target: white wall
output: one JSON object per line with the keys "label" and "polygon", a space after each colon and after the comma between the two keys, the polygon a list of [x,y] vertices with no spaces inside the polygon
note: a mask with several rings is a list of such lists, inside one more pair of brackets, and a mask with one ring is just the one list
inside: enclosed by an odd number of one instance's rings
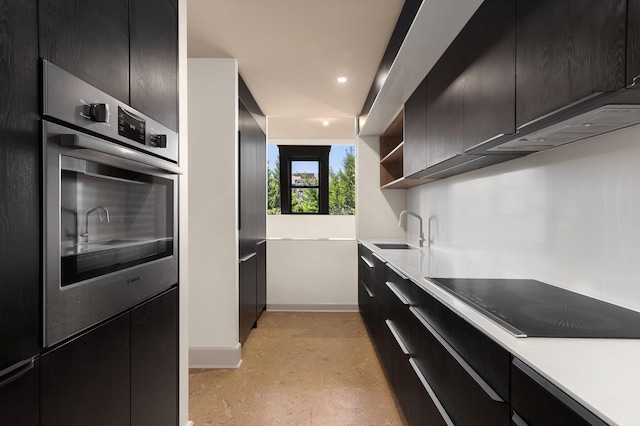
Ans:
{"label": "white wall", "polygon": [[237,87],[237,62],[233,59],[188,59],[189,131],[189,331],[190,367],[236,367],[240,360],[240,346],[238,336],[238,288],[237,203]]}
{"label": "white wall", "polygon": [[342,241],[328,240],[268,240],[268,260],[267,309],[291,311],[299,310],[308,311],[342,311],[357,310],[357,244],[355,239]]}
{"label": "white wall", "polygon": [[356,197],[357,219],[357,236],[361,239],[406,239],[405,229],[398,226],[399,213],[406,208],[406,190],[390,189],[380,190],[380,172],[379,137],[375,137],[362,137],[358,138],[356,153]]}
{"label": "white wall", "polygon": [[[408,193],[408,207],[420,212],[424,218],[434,216],[434,247],[462,254],[480,261],[488,262],[505,271],[556,285],[635,309],[640,310],[640,192],[640,127],[636,126],[605,135],[411,189]],[[409,233],[417,235],[416,224],[410,223]]]}
{"label": "white wall", "polygon": [[[290,311],[297,310],[312,311],[357,310],[357,263],[356,216],[322,215],[267,215],[267,309]],[[284,140],[269,138],[269,145],[355,145],[353,119],[350,126],[343,123],[342,130],[332,134],[339,138],[327,139],[321,122],[315,123],[316,129],[313,128],[313,120],[305,119],[298,126],[295,119],[275,119],[269,118],[269,132],[277,128],[277,135],[285,136]]]}
{"label": "white wall", "polygon": [[178,4],[179,30],[179,77],[179,103],[180,143],[179,147],[180,166],[185,174],[179,177],[179,294],[179,378],[178,382],[179,396],[179,425],[187,425],[189,412],[188,401],[189,397],[188,380],[188,292],[189,284],[188,267],[188,131],[187,66],[187,0],[179,0]]}

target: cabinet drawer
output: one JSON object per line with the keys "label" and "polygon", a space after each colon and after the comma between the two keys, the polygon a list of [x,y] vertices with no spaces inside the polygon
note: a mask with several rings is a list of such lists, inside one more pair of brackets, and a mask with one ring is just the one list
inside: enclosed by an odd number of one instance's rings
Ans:
{"label": "cabinet drawer", "polygon": [[359,280],[364,282],[369,285],[374,275],[374,266],[372,252],[367,249],[364,245],[360,244],[358,246],[358,272]]}
{"label": "cabinet drawer", "polygon": [[[505,401],[509,401],[509,372],[511,360],[510,353],[462,318],[456,314],[417,285],[413,285],[411,296],[414,307],[457,353],[461,355],[465,360],[500,396]],[[413,338],[410,346],[413,346]]]}
{"label": "cabinet drawer", "polygon": [[39,359],[35,358],[29,362],[26,362],[20,367],[8,374],[0,377],[0,411],[2,418],[2,424],[12,425],[33,426],[38,426],[40,417],[39,400]]}
{"label": "cabinet drawer", "polygon": [[520,425],[524,422],[531,425],[544,425],[557,424],[567,426],[607,425],[596,416],[521,361],[514,358],[511,368],[512,385],[511,396],[511,404],[516,413],[514,424]]}
{"label": "cabinet drawer", "polygon": [[364,281],[360,280],[358,286],[358,298],[359,310],[364,323],[368,330],[371,337],[373,337],[372,319],[373,307],[373,295]]}
{"label": "cabinet drawer", "polygon": [[412,371],[410,375],[410,409],[405,414],[410,425],[416,425],[427,424],[431,426],[452,426],[453,423],[422,373],[412,357],[409,361]]}
{"label": "cabinet drawer", "polygon": [[410,291],[411,283],[403,274],[387,264],[386,280],[384,284],[385,298],[385,319],[390,321],[393,325],[395,331],[410,353],[411,350],[410,345],[410,334],[411,314],[408,308],[411,306],[410,297]]}
{"label": "cabinet drawer", "polygon": [[386,373],[397,400],[404,414],[408,419],[408,413],[410,409],[411,393],[410,382],[411,367],[409,363],[409,353],[404,342],[391,322],[387,320],[383,329],[385,336],[385,348],[380,353]]}
{"label": "cabinet drawer", "polygon": [[469,424],[508,425],[510,417],[510,407],[447,342],[413,306],[411,310],[414,317],[411,333],[414,351],[413,355],[415,363],[455,424],[465,425]]}

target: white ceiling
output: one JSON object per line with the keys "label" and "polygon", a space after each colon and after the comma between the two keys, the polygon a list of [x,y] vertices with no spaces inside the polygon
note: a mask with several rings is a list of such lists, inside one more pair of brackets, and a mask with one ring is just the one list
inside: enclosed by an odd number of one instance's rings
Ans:
{"label": "white ceiling", "polygon": [[[237,59],[240,73],[262,110],[270,118],[306,118],[309,123],[321,122],[323,118],[352,119],[360,113],[387,44],[403,5],[402,0],[188,0],[188,57],[231,57]],[[346,76],[350,80],[344,84],[336,83],[337,76]]]}

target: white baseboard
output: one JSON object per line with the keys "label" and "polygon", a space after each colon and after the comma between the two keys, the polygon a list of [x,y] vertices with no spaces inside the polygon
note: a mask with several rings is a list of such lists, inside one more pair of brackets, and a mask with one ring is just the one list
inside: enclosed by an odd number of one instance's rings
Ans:
{"label": "white baseboard", "polygon": [[358,304],[267,304],[267,311],[280,312],[359,312]]}
{"label": "white baseboard", "polygon": [[233,347],[189,347],[189,368],[238,368],[241,364],[241,344],[237,342],[237,345]]}
{"label": "white baseboard", "polygon": [[194,426],[194,422],[189,420],[185,425],[186,426]]}

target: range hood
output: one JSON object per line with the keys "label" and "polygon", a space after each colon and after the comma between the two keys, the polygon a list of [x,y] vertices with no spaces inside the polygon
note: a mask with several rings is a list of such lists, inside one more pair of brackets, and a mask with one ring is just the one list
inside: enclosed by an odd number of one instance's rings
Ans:
{"label": "range hood", "polygon": [[537,152],[600,135],[627,127],[640,124],[640,90],[637,85],[616,92],[596,93],[534,120],[519,127],[515,134],[498,135],[440,163],[409,176],[412,179],[440,179],[506,161]]}
{"label": "range hood", "polygon": [[640,105],[609,104],[588,112],[583,113],[550,126],[488,149],[486,151],[498,153],[518,151],[535,152],[592,137],[634,125],[640,124]]}
{"label": "range hood", "polygon": [[515,134],[503,135],[486,143],[470,148],[464,154],[527,154],[545,150],[558,146],[600,135],[634,125],[640,124],[640,89],[634,88],[627,88],[617,92],[597,93],[555,111],[519,127]]}

